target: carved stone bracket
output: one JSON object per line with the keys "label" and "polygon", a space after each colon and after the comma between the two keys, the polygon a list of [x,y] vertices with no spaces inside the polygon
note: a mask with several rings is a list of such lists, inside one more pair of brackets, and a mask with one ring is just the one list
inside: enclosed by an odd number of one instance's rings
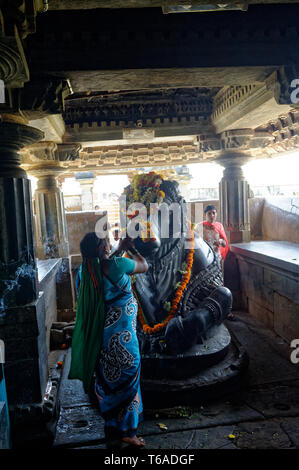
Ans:
{"label": "carved stone bracket", "polygon": [[80,158],[79,157],[80,152],[82,149],[82,145],[77,143],[73,143],[75,144],[58,144],[57,147],[58,157],[60,162],[64,162],[75,161]]}
{"label": "carved stone bracket", "polygon": [[5,29],[7,32],[11,30],[16,25],[20,33],[22,39],[26,38],[30,34],[36,32],[36,17],[38,12],[42,12],[47,11],[46,2],[42,0],[2,0],[0,4],[0,11],[3,16]]}
{"label": "carved stone bracket", "polygon": [[236,157],[239,153],[243,156],[246,151],[247,158],[258,157],[264,150],[274,139],[270,132],[267,130],[239,129],[231,130],[225,131],[217,135],[209,134],[211,135],[203,135],[199,136],[199,151],[203,159],[210,158],[208,159],[216,160],[220,159],[223,160],[225,155]]}
{"label": "carved stone bracket", "polygon": [[27,147],[21,152],[22,156],[22,167],[28,172],[33,175],[37,177],[42,176],[48,174],[55,174],[60,172],[60,163],[56,152],[57,148],[57,144],[53,142],[48,142],[44,141]]}
{"label": "carved stone bracket", "polygon": [[20,107],[29,120],[37,119],[44,116],[46,114],[59,114],[63,113],[65,105],[65,98],[71,94],[71,87],[70,82],[66,79],[62,79],[55,77],[43,77],[39,78],[34,78],[30,80],[30,82],[25,85],[24,89],[21,93],[20,102]]}
{"label": "carved stone bracket", "polygon": [[281,86],[279,81],[277,72],[273,72],[269,77],[267,77],[264,83],[243,85],[244,86],[228,86],[221,89],[214,97],[214,109],[211,117],[217,133],[230,129],[245,128],[255,128],[263,124],[274,117],[285,112],[289,112],[291,108],[290,103],[279,101],[279,97],[281,92]]}
{"label": "carved stone bracket", "polygon": [[25,148],[22,152],[22,167],[35,176],[40,177],[47,175],[57,176],[68,170],[61,164],[67,162],[72,162],[79,158],[79,153],[81,149],[81,144],[58,144],[51,142],[44,141]]}
{"label": "carved stone bracket", "polygon": [[263,128],[266,132],[271,133],[273,137],[273,140],[264,150],[265,155],[270,156],[287,151],[295,150],[299,148],[299,111],[294,110],[284,115],[281,115],[278,119],[271,121]]}
{"label": "carved stone bracket", "polygon": [[29,34],[35,32],[35,24],[36,16],[39,11],[45,11],[45,2],[42,0],[2,0],[0,3],[0,79],[3,80],[7,88],[19,88],[23,87],[25,82],[29,81],[29,71],[23,48],[22,40]]}
{"label": "carved stone bracket", "polygon": [[15,27],[13,36],[0,36],[0,79],[4,81],[6,87],[11,88],[16,88],[23,87],[24,83],[29,80],[29,71],[22,44],[18,34],[17,28]]}

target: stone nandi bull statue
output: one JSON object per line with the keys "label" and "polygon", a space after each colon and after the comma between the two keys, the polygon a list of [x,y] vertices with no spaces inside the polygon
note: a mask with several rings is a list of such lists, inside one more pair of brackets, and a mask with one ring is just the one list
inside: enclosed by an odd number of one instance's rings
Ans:
{"label": "stone nandi bull statue", "polygon": [[[187,377],[221,360],[225,354],[231,337],[222,323],[230,312],[232,301],[231,291],[222,286],[223,282],[221,268],[212,248],[199,236],[194,234],[185,210],[186,205],[178,190],[178,183],[174,181],[167,181],[157,174],[152,173],[136,176],[132,184],[125,188],[126,210],[121,216],[121,225],[126,227],[130,237],[135,230],[139,236],[135,237],[135,248],[146,258],[149,268],[146,273],[137,275],[133,285],[139,306],[137,330],[143,361],[143,377]],[[140,212],[142,207],[146,207],[147,216],[151,213],[150,224],[145,223],[146,233]],[[173,208],[166,216],[162,209],[164,205]],[[165,237],[165,222],[170,232]]]}

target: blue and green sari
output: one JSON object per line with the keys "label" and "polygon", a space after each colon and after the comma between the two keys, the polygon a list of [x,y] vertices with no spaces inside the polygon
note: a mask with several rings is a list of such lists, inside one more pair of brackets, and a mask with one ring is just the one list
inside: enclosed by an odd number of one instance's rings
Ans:
{"label": "blue and green sari", "polygon": [[[135,262],[126,258],[113,258],[109,263],[109,271],[108,276],[103,275],[101,282],[103,292],[105,308],[104,320],[101,331],[100,348],[97,354],[94,370],[96,375],[95,390],[101,413],[105,421],[105,434],[108,439],[136,436],[137,428],[142,419],[143,408],[140,390],[140,356],[139,345],[136,333],[137,309],[137,303],[132,291],[131,282],[129,275],[135,269]],[[81,275],[79,302],[84,275]],[[73,349],[75,345],[73,336]],[[89,277],[94,278],[94,273]],[[71,378],[81,378],[72,376]]]}

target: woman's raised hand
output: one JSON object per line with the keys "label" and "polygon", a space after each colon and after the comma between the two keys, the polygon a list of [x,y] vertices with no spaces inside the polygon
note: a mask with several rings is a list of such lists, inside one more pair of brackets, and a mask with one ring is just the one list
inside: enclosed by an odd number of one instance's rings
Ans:
{"label": "woman's raised hand", "polygon": [[119,250],[122,251],[122,250],[126,251],[133,247],[134,247],[134,240],[131,238],[128,237],[120,239],[119,246]]}

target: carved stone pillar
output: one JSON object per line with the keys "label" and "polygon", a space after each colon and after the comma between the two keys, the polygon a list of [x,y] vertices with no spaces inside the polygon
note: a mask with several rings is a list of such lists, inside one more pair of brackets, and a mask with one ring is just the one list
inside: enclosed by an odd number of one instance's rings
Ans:
{"label": "carved stone pillar", "polygon": [[219,194],[221,219],[228,237],[229,243],[250,242],[250,236],[249,199],[249,186],[243,173],[242,167],[251,157],[251,147],[255,132],[248,129],[242,130],[228,131],[221,133],[221,146],[222,150],[217,162],[225,168],[222,179],[219,185]]}
{"label": "carved stone pillar", "polygon": [[80,184],[81,190],[82,188],[82,194],[81,198],[82,202],[82,211],[93,211],[94,209],[94,199],[93,190],[95,178],[94,176],[90,176],[87,178],[85,178],[81,176],[78,180]]}
{"label": "carved stone pillar", "polygon": [[61,164],[62,161],[71,160],[75,159],[81,147],[79,144],[58,144],[51,142],[41,142],[27,148],[27,152],[23,158],[23,166],[29,168],[30,173],[38,178],[38,186],[34,195],[36,218],[36,251],[38,259],[57,258],[62,258],[62,262],[56,276],[57,302],[58,321],[68,321],[73,319],[74,315],[74,305],[75,299],[71,269],[71,262],[69,250],[67,227],[64,206],[63,195],[57,184],[57,177],[65,171]]}
{"label": "carved stone pillar", "polygon": [[27,177],[26,173],[20,166],[20,157],[18,152],[23,146],[31,144],[43,138],[43,133],[37,129],[27,126],[20,122],[13,122],[13,118],[6,117],[10,121],[0,123],[0,338],[4,341],[6,354],[5,371],[8,399],[10,406],[34,403],[40,403],[45,390],[48,375],[47,360],[46,338],[43,295],[37,293],[37,274],[33,241],[33,225],[30,182]]}
{"label": "carved stone pillar", "polygon": [[35,159],[41,162],[31,167],[30,173],[38,178],[38,185],[34,195],[36,218],[36,254],[39,259],[56,258],[63,258],[69,256],[68,237],[64,208],[63,195],[57,184],[56,178],[64,171],[60,164],[57,154],[57,144],[50,142],[42,142],[30,147],[29,152],[33,154]]}
{"label": "carved stone pillar", "polygon": [[221,163],[225,168],[222,179],[219,186],[220,203],[221,219],[228,237],[230,243],[249,242],[250,240],[250,229],[249,206],[249,186],[243,174],[242,165],[247,161],[234,157],[230,160],[222,161]]}
{"label": "carved stone pillar", "polygon": [[0,228],[0,296],[2,307],[23,305],[36,299],[36,278],[35,259],[33,243],[32,211],[30,182],[25,171],[20,166],[21,158],[18,152],[23,146],[30,144],[42,138],[43,133],[36,129],[13,121],[0,123],[0,215],[1,219]]}

